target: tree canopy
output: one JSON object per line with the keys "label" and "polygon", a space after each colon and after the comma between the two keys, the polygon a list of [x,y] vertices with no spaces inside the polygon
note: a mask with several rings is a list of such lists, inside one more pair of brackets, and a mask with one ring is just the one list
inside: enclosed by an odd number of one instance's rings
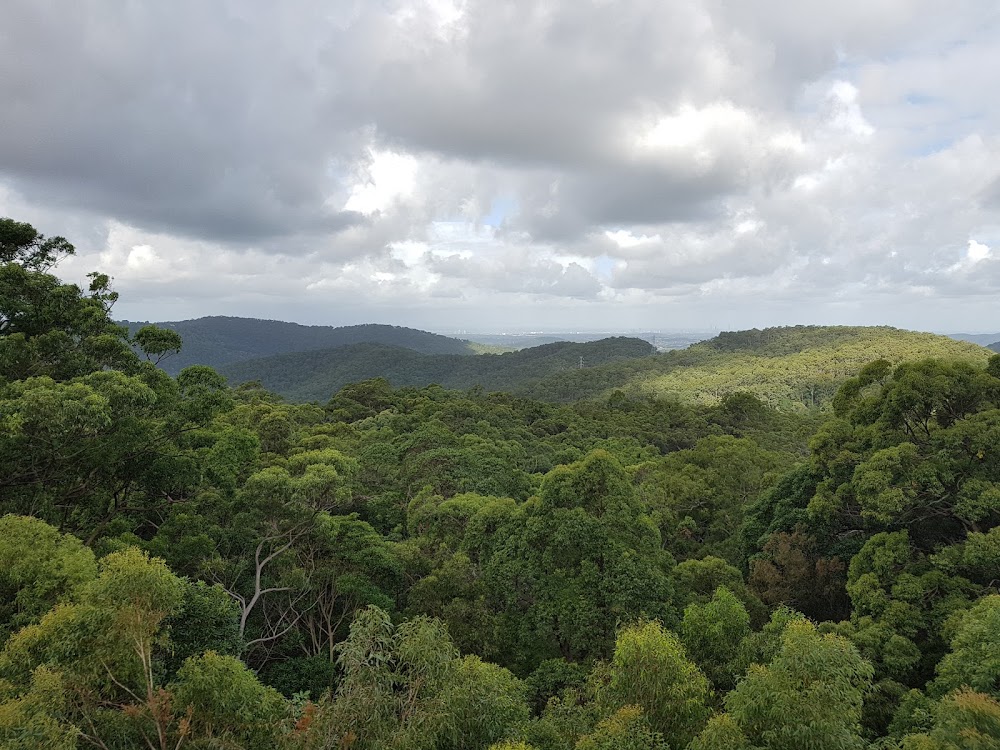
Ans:
{"label": "tree canopy", "polygon": [[[292,403],[251,382],[233,387],[212,367],[192,364],[171,375],[155,365],[186,345],[176,331],[114,324],[110,279],[97,273],[87,291],[50,273],[72,246],[5,219],[0,234],[0,747],[115,750],[185,748],[433,750],[950,750],[997,747],[1000,735],[1000,356],[985,360],[970,350],[919,352],[920,338],[885,328],[872,340],[897,342],[896,356],[884,360],[856,330],[811,328],[726,334],[690,353],[592,368],[590,398],[562,403],[558,385],[542,399],[482,388],[396,387],[383,377],[349,383],[317,403]],[[794,407],[742,386],[793,361],[807,373],[808,347],[852,352],[823,397]],[[763,359],[709,400],[701,390],[676,399],[643,387],[603,391],[607,372],[653,372],[668,360],[676,383],[712,362],[729,368]]]}

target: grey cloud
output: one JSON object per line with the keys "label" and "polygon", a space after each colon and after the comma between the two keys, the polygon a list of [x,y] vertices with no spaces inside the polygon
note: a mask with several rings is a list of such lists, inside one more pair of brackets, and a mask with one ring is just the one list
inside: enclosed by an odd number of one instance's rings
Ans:
{"label": "grey cloud", "polygon": [[273,14],[277,6],[179,2],[164,6],[115,2],[31,2],[7,2],[0,14],[4,52],[0,59],[0,93],[5,103],[4,128],[0,138],[0,169],[26,197],[121,217],[144,226],[208,238],[242,241],[301,233],[329,232],[359,221],[359,217],[323,205],[335,185],[329,172],[362,143],[358,135],[321,121],[316,93],[323,81],[310,56],[310,27]]}
{"label": "grey cloud", "polygon": [[[339,283],[335,293],[373,310],[440,305],[478,304],[484,319],[502,308],[498,300],[539,300],[539,311],[586,303],[598,320],[620,303],[638,316],[652,297],[748,308],[766,296],[801,311],[870,295],[876,311],[893,292],[915,303],[899,308],[922,314],[919,294],[986,296],[1000,284],[992,259],[962,267],[969,238],[1000,251],[1000,107],[983,72],[1000,66],[1000,9],[975,0],[802,0],[580,3],[573,0],[501,3],[471,0],[447,23],[438,14],[449,3],[409,0],[274,3],[183,0],[169,4],[8,0],[0,10],[0,95],[5,104],[0,140],[0,208],[23,209],[47,233],[63,233],[92,250],[80,263],[97,261],[112,225],[136,228],[128,243],[151,245],[173,273],[181,256],[205,262],[215,254],[226,259],[204,280],[153,277],[119,240],[109,257],[124,292],[155,300],[194,298],[238,306],[274,293],[268,304],[302,310],[302,300],[340,310],[330,292],[308,292],[310,283]],[[373,153],[386,149],[413,156],[417,165],[412,187],[365,214],[343,210],[353,186],[373,175]],[[663,149],[636,145],[646,128],[687,108],[709,114]],[[418,263],[403,263],[393,252],[401,242],[436,250]],[[469,221],[469,235],[440,236],[435,223]],[[604,232],[661,238],[621,247]],[[855,86],[840,100],[829,91],[841,79]],[[478,233],[483,221],[500,223],[488,242]],[[728,107],[746,121],[729,122],[712,107]]]}
{"label": "grey cloud", "polygon": [[586,269],[574,262],[563,264],[544,258],[533,258],[529,252],[521,251],[487,261],[480,258],[466,258],[456,255],[430,259],[429,266],[436,273],[455,279],[461,279],[473,283],[475,288],[504,293],[532,294],[582,299],[592,299],[603,289],[599,281]]}

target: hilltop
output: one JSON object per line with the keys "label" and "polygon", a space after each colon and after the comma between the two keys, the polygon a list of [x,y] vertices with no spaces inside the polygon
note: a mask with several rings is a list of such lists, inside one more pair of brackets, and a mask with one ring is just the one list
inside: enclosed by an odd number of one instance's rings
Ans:
{"label": "hilltop", "polygon": [[683,350],[672,351],[639,360],[617,363],[553,376],[525,390],[525,395],[545,400],[565,402],[603,396],[616,389],[637,394],[664,396],[702,404],[715,403],[728,394],[740,391],[751,392],[769,404],[786,410],[822,406],[833,396],[840,384],[869,362],[883,358],[892,363],[929,358],[950,358],[983,365],[992,353],[986,348],[940,335],[884,327],[798,326],[724,333]]}
{"label": "hilltop", "polygon": [[335,348],[293,353],[235,363],[218,368],[232,384],[259,379],[264,387],[293,400],[325,400],[345,385],[369,378],[384,377],[395,387],[437,384],[448,388],[465,389],[478,386],[490,391],[502,390],[516,391],[528,388],[542,378],[581,369],[581,363],[585,368],[651,356],[654,351],[653,346],[644,340],[624,337],[614,337],[586,343],[558,342],[500,354],[482,354],[474,357],[452,354],[425,354],[405,348],[377,343],[363,343]]}
{"label": "hilltop", "polygon": [[[372,324],[339,327],[325,326],[309,326],[280,321],[235,317],[212,316],[182,321],[159,322],[154,325],[178,331],[184,341],[180,352],[164,360],[161,365],[168,373],[175,374],[185,367],[196,364],[220,367],[235,362],[288,353],[340,347],[362,343],[377,343],[427,354],[473,355],[478,353],[478,348],[463,340],[406,327]],[[148,323],[121,321],[133,333]]]}

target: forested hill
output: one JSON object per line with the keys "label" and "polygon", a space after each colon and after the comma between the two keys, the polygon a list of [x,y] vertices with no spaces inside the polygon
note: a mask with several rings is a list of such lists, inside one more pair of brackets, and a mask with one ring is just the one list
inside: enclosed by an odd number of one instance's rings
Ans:
{"label": "forested hill", "polygon": [[[0,218],[0,750],[877,750],[998,750],[1000,720],[1000,355],[938,337],[887,329],[801,328],[729,333],[683,352],[572,371],[581,386],[632,381],[637,391],[563,405],[474,389],[394,388],[382,378],[349,384],[322,405],[288,403],[255,386],[233,388],[211,367],[189,367],[174,379],[153,363],[180,344],[177,332],[147,327],[130,336],[107,315],[116,298],[107,275],[94,274],[87,292],[46,272],[74,247],[24,224]],[[642,352],[646,342],[616,339],[487,357],[425,355],[366,343],[414,366],[436,362],[452,378],[474,364],[493,363],[488,375],[535,372]],[[840,388],[830,410],[780,411],[743,392],[706,406],[710,387],[788,392],[821,376],[833,381],[861,369]],[[645,397],[647,392],[677,392],[688,378],[695,402]]]}
{"label": "forested hill", "polygon": [[[163,360],[161,365],[168,373],[175,374],[185,367],[196,364],[217,367],[235,362],[285,353],[340,347],[361,343],[374,343],[403,348],[426,354],[471,355],[477,353],[469,343],[458,339],[406,327],[370,324],[340,327],[322,326],[308,326],[287,322],[246,318],[213,316],[190,320],[155,323],[160,327],[174,330],[183,338],[183,346],[180,352]],[[148,323],[121,321],[133,333]]]}
{"label": "forested hill", "polygon": [[362,343],[336,348],[294,353],[234,363],[218,369],[234,384],[258,379],[265,388],[297,401],[326,400],[344,385],[369,378],[384,377],[395,386],[420,386],[434,383],[450,388],[466,389],[478,385],[489,391],[504,390],[511,391],[527,389],[542,378],[588,367],[649,357],[654,351],[652,345],[640,338],[615,337],[593,342],[581,343],[559,342],[501,354],[488,354],[472,357],[450,354],[425,354],[395,346],[373,343]]}
{"label": "forested hill", "polygon": [[984,364],[992,352],[981,346],[940,335],[902,330],[889,327],[797,326],[724,333],[683,350],[671,351],[651,357],[558,374],[525,390],[525,395],[549,401],[567,401],[602,396],[617,389],[636,394],[666,395],[687,401],[710,404],[733,392],[747,391],[779,409],[799,409],[826,404],[845,380],[856,375],[863,366],[881,358],[893,363],[929,358],[941,358]]}

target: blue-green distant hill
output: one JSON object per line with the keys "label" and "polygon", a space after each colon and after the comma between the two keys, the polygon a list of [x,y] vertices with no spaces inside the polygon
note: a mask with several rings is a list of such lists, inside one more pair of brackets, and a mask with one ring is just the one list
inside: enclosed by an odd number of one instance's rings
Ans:
{"label": "blue-green distant hill", "polygon": [[[183,346],[180,352],[163,360],[160,366],[173,375],[185,367],[197,364],[219,367],[236,362],[275,355],[341,347],[362,343],[387,345],[425,354],[473,355],[480,350],[466,341],[406,327],[371,324],[340,327],[299,325],[295,323],[247,318],[214,316],[182,321],[158,322],[157,326],[173,329],[182,336]],[[149,323],[122,321],[133,332]]]}
{"label": "blue-green distant hill", "polygon": [[488,391],[521,391],[529,388],[544,378],[592,367],[648,357],[655,351],[650,343],[637,338],[614,337],[587,343],[558,342],[500,354],[482,354],[472,357],[459,354],[425,354],[411,349],[378,343],[361,343],[335,348],[287,354],[235,363],[218,368],[233,385],[257,379],[266,388],[295,401],[327,400],[344,385],[366,379],[384,376],[394,387],[436,384],[449,388],[464,389],[479,386]]}

